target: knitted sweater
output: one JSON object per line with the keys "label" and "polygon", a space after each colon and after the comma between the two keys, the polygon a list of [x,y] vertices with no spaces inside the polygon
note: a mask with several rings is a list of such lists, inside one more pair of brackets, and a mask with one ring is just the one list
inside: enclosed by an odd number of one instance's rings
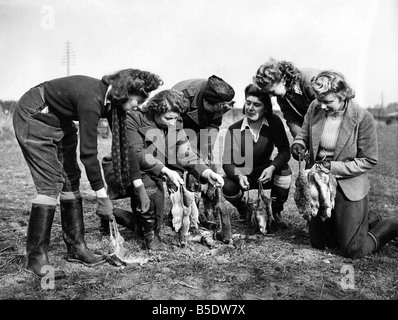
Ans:
{"label": "knitted sweater", "polygon": [[[241,130],[243,119],[229,126],[228,131],[225,137],[225,142],[223,160],[223,169],[228,177],[237,180],[239,174],[249,175],[256,168],[266,165],[274,165],[276,171],[281,169],[287,164],[290,159],[290,146],[284,126],[278,115],[273,114],[267,119],[269,125],[262,125],[258,141],[254,142],[250,129]],[[279,151],[273,159],[271,158],[275,146]]]}
{"label": "knitted sweater", "polygon": [[51,111],[66,125],[72,121],[79,121],[80,149],[80,158],[85,168],[87,176],[93,190],[95,191],[104,187],[100,165],[97,157],[98,153],[97,148],[97,127],[99,119],[106,117],[111,124],[111,115],[106,113],[106,109],[104,105],[105,95],[108,87],[109,86],[100,80],[85,76],[77,75],[51,80],[44,83],[44,98]]}

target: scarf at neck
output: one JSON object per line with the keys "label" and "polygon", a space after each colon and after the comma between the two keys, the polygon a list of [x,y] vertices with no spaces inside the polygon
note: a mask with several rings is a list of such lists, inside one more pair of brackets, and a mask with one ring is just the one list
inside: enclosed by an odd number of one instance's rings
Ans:
{"label": "scarf at neck", "polygon": [[118,191],[122,196],[127,194],[126,188],[131,184],[130,177],[129,147],[129,145],[126,136],[126,112],[121,108],[117,106],[112,106],[112,161],[114,173],[114,178],[117,185]]}

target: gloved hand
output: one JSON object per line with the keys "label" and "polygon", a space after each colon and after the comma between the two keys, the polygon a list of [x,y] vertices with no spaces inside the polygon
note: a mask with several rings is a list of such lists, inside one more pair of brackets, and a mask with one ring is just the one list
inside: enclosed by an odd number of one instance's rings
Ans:
{"label": "gloved hand", "polygon": [[148,211],[150,206],[150,200],[147,194],[143,183],[139,186],[134,188],[134,192],[135,198],[138,204],[136,209],[139,213],[140,212],[144,213]]}
{"label": "gloved hand", "polygon": [[111,221],[113,218],[113,207],[112,203],[109,198],[110,197],[97,197],[98,205],[96,213],[99,217],[103,218],[103,219]]}
{"label": "gloved hand", "polygon": [[292,155],[295,160],[299,161],[299,156],[306,151],[306,149],[303,145],[296,143],[292,145],[291,150]]}

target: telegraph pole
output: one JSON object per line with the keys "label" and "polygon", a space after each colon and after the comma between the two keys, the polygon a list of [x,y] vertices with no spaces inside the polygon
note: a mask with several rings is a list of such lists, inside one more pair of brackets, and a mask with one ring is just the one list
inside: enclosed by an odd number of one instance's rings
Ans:
{"label": "telegraph pole", "polygon": [[63,65],[66,65],[67,69],[67,76],[71,75],[70,74],[70,65],[75,64],[75,52],[73,48],[73,43],[72,43],[69,41],[66,42],[65,50],[62,62]]}

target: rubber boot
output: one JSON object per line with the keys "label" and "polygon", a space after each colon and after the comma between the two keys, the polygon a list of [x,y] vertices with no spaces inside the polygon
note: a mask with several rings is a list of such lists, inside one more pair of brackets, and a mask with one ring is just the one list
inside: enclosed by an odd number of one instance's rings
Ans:
{"label": "rubber boot", "polygon": [[135,233],[138,237],[143,238],[144,236],[143,234],[141,222],[139,221],[139,217],[137,213],[133,211],[133,212],[125,210],[119,208],[115,208],[114,207],[113,214],[117,223],[127,228]]}
{"label": "rubber boot", "polygon": [[377,250],[381,249],[383,246],[392,240],[398,237],[398,218],[390,218],[382,221],[375,225],[369,232],[373,234],[377,240],[377,244],[376,249]]}
{"label": "rubber boot", "polygon": [[273,215],[274,221],[272,221],[271,226],[274,230],[277,229],[287,229],[289,228],[289,224],[283,219],[280,212],[273,212]]}
{"label": "rubber boot", "polygon": [[144,213],[140,212],[140,218],[143,230],[144,236],[144,241],[147,249],[152,250],[166,250],[167,246],[161,240],[159,234],[160,230],[160,226],[157,226],[156,219],[156,194],[149,196],[150,200],[150,206],[148,211]]}
{"label": "rubber boot", "polygon": [[[50,265],[47,254],[50,241],[51,230],[56,207],[52,205],[36,204],[32,204],[30,218],[27,233],[27,242],[26,246],[27,256],[26,268],[32,271],[37,275],[41,277],[45,276],[48,273],[42,272],[42,267]],[[64,271],[55,269],[54,272],[54,278],[55,280],[67,277]]]}
{"label": "rubber boot", "polygon": [[81,263],[87,266],[94,266],[105,262],[105,256],[94,254],[88,249],[84,239],[84,224],[83,217],[82,198],[74,200],[61,200],[60,203],[63,238],[67,248],[67,261]]}
{"label": "rubber boot", "polygon": [[378,213],[371,210],[368,215],[368,228],[371,229],[380,222],[382,221],[382,216]]}

